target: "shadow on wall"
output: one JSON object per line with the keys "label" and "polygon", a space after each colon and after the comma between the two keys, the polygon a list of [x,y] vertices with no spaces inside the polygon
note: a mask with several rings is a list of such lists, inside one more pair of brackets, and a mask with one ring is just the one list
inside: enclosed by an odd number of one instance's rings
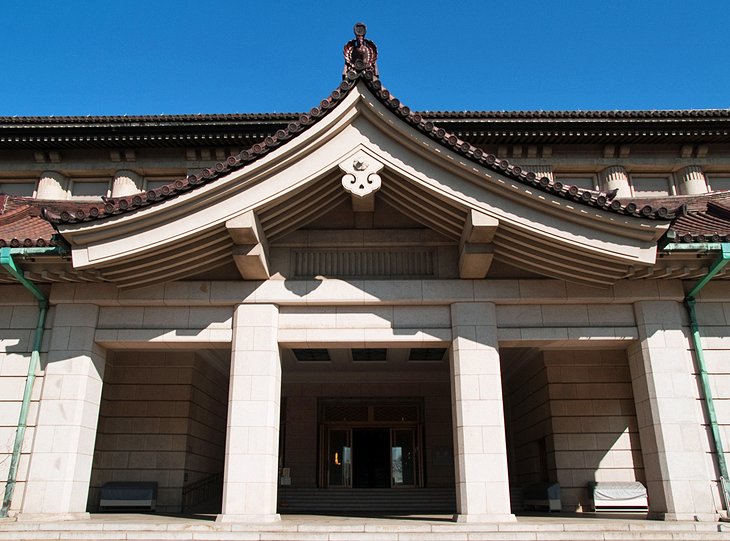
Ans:
{"label": "shadow on wall", "polygon": [[[222,472],[226,431],[228,382],[228,362],[220,356],[229,357],[230,352],[211,351],[206,352],[166,351],[109,351],[102,394],[102,399],[88,502],[89,511],[99,511],[99,490],[104,483],[112,481],[150,481],[158,483],[157,512],[181,512],[183,487]],[[220,494],[212,494],[211,499],[220,500]]]}
{"label": "shadow on wall", "polygon": [[621,482],[638,481],[646,484],[628,363],[624,350],[540,350],[516,348],[512,350],[502,350],[508,442],[508,452],[511,486],[522,487],[545,482],[560,483],[563,511],[591,510],[591,500],[588,488],[590,482]]}

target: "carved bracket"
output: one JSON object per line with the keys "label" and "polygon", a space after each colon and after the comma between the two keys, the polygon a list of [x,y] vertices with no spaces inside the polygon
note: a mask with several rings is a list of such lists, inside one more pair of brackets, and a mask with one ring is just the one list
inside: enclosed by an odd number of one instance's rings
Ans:
{"label": "carved bracket", "polygon": [[499,220],[471,208],[467,216],[459,246],[459,274],[461,279],[484,279],[493,261],[494,253],[493,239],[499,225]]}
{"label": "carved bracket", "polygon": [[339,164],[340,169],[346,173],[342,178],[342,186],[349,192],[354,195],[362,198],[370,195],[380,189],[382,183],[380,175],[376,174],[385,167],[383,164],[362,151],[358,151],[355,155]]}
{"label": "carved bracket", "polygon": [[268,244],[263,229],[256,215],[252,210],[226,221],[226,227],[234,243],[232,254],[233,259],[242,277],[248,280],[265,280],[270,277],[268,255]]}

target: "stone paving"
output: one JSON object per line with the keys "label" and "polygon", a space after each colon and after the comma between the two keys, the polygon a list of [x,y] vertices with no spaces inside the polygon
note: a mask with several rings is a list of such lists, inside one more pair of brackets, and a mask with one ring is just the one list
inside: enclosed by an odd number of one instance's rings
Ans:
{"label": "stone paving", "polygon": [[266,524],[224,523],[215,522],[215,516],[185,517],[136,514],[95,514],[84,520],[56,521],[16,521],[12,519],[0,520],[0,540],[36,541],[86,539],[136,541],[169,540],[294,541],[515,541],[580,541],[663,540],[694,541],[730,540],[730,523],[718,522],[663,522],[625,516],[610,516],[606,517],[563,515],[521,516],[514,522],[474,524],[453,523],[448,516],[413,516],[388,518],[285,515],[280,522]]}

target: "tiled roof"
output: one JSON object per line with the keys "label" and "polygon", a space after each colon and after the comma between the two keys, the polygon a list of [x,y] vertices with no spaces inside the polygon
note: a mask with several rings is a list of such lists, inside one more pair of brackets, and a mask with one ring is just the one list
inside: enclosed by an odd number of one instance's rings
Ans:
{"label": "tiled roof", "polygon": [[[15,127],[36,131],[59,128],[83,128],[106,129],[118,136],[116,129],[121,126],[139,129],[205,124],[217,126],[240,123],[250,123],[261,131],[263,124],[278,129],[247,149],[195,175],[180,179],[154,190],[121,198],[104,198],[103,203],[51,202],[0,195],[0,245],[47,245],[55,241],[53,224],[76,223],[100,220],[158,203],[213,181],[229,173],[243,168],[303,132],[323,118],[343,100],[359,81],[363,81],[377,99],[410,126],[464,158],[537,190],[586,206],[618,214],[661,220],[674,219],[671,229],[680,241],[689,242],[709,237],[730,240],[730,194],[714,194],[701,196],[622,201],[614,200],[607,194],[564,184],[535,174],[485,151],[444,128],[441,124],[460,130],[463,122],[515,121],[604,122],[642,123],[708,121],[719,122],[719,133],[725,133],[730,116],[730,110],[614,111],[515,111],[413,112],[385,89],[378,77],[374,59],[378,57],[375,45],[368,41],[372,63],[357,50],[357,38],[348,44],[351,57],[347,63],[342,83],[318,106],[303,114],[278,113],[212,115],[164,115],[85,117],[0,117],[0,132],[12,133]],[[249,129],[249,135],[257,130]]]}
{"label": "tiled roof", "polygon": [[228,114],[198,114],[146,115],[70,116],[0,116],[0,126],[67,127],[93,125],[131,125],[135,124],[150,125],[192,123],[242,122],[274,120],[291,120],[296,118],[300,113],[230,113]]}
{"label": "tiled roof", "polygon": [[[711,110],[585,111],[423,111],[419,113],[425,120],[435,122],[474,145],[511,144],[641,144],[701,144],[730,142],[730,109]],[[54,150],[92,148],[117,148],[121,145],[137,148],[156,147],[174,148],[194,146],[241,148],[272,134],[300,117],[302,113],[238,113],[232,114],[31,117],[0,117],[0,149],[43,149]]]}
{"label": "tiled roof", "polygon": [[[0,116],[0,127],[23,126],[39,128],[48,127],[100,126],[120,125],[147,125],[198,124],[267,121],[295,121],[303,112],[284,112],[279,113],[176,114],[144,115],[114,115],[39,116]],[[730,109],[688,109],[686,110],[544,110],[512,111],[508,110],[420,111],[419,114],[430,120],[481,119],[548,119],[563,120],[602,119],[653,119],[657,120],[719,118],[730,119]]]}
{"label": "tiled roof", "polygon": [[456,118],[471,119],[490,119],[497,118],[520,119],[545,119],[568,120],[599,119],[650,119],[659,120],[682,119],[719,118],[730,119],[730,109],[690,109],[688,110],[544,110],[522,111],[426,111],[421,114],[432,119],[452,119]]}
{"label": "tiled roof", "polygon": [[0,194],[0,247],[46,247],[66,244],[58,234],[52,224],[47,221],[42,215],[42,206],[50,206],[59,211],[66,204],[55,202],[39,201],[29,198],[17,197]]}
{"label": "tiled roof", "polygon": [[719,192],[712,194],[707,194],[700,196],[674,197],[674,199],[679,206],[676,217],[671,226],[668,233],[669,237],[674,237],[673,242],[683,243],[730,242],[730,192]]}
{"label": "tiled roof", "polygon": [[487,153],[426,119],[419,113],[415,113],[390,94],[372,70],[364,69],[359,71],[349,70],[343,77],[342,83],[319,105],[278,131],[238,154],[232,156],[210,168],[145,193],[119,198],[105,199],[103,205],[84,205],[72,210],[55,211],[49,210],[46,217],[53,223],[77,223],[99,220],[155,204],[215,180],[233,171],[238,170],[255,161],[324,118],[356,85],[359,80],[363,81],[379,101],[412,127],[451,150],[476,163],[538,190],[584,205],[615,213],[651,219],[669,219],[673,216],[668,208],[647,203],[640,206],[630,201],[625,204],[612,200],[605,194],[568,185],[539,176],[492,154]]}

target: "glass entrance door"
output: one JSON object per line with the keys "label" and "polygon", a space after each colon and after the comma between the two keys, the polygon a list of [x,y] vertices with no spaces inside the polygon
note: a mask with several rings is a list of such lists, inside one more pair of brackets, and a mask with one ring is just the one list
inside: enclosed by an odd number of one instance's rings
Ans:
{"label": "glass entrance door", "polygon": [[413,427],[393,428],[366,427],[342,428],[329,427],[326,431],[327,456],[325,462],[325,470],[326,486],[348,488],[381,488],[412,487],[419,486],[418,441],[418,429]]}
{"label": "glass entrance door", "polygon": [[327,484],[331,487],[352,487],[352,431],[349,429],[328,429]]}
{"label": "glass entrance door", "polygon": [[399,429],[391,429],[390,433],[391,439],[391,487],[416,486],[416,431],[411,428]]}

